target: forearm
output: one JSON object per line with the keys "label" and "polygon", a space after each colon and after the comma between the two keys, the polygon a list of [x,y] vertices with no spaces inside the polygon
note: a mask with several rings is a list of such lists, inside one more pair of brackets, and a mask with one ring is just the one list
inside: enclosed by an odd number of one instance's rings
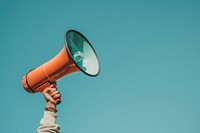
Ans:
{"label": "forearm", "polygon": [[49,108],[45,110],[44,113],[43,117],[40,122],[40,126],[39,126],[37,131],[39,132],[37,133],[59,133],[60,131],[60,127],[57,123],[56,125],[56,117],[57,119],[56,111],[53,109],[56,109],[56,105],[52,104],[47,102],[46,107],[47,108]]}

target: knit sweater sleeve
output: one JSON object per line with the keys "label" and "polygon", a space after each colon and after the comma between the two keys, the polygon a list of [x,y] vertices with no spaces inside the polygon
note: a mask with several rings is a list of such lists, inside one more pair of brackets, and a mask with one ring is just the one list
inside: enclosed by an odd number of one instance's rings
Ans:
{"label": "knit sweater sleeve", "polygon": [[54,112],[46,111],[45,110],[43,117],[40,122],[40,125],[37,130],[38,132],[39,133],[60,133],[60,126],[56,124],[56,120],[57,116]]}

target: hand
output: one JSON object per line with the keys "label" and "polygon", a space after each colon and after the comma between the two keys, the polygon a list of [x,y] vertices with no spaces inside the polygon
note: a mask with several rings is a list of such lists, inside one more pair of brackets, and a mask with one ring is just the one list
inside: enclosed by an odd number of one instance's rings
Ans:
{"label": "hand", "polygon": [[59,92],[56,87],[56,83],[52,84],[51,83],[50,87],[47,88],[42,92],[45,98],[47,103],[51,103],[55,105],[56,105],[56,104],[61,98],[61,96]]}

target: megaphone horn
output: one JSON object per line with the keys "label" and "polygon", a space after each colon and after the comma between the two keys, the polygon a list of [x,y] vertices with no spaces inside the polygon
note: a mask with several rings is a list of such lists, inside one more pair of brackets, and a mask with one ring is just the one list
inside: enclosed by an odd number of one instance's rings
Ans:
{"label": "megaphone horn", "polygon": [[81,71],[87,75],[93,77],[98,75],[99,73],[99,63],[98,58],[94,49],[90,43],[80,32],[74,30],[70,30],[66,32],[64,39],[65,44],[61,51],[53,58],[49,61],[34,69],[30,71],[25,75],[23,76],[22,80],[22,84],[25,90],[30,93],[42,92],[53,83],[64,76],[72,73]]}

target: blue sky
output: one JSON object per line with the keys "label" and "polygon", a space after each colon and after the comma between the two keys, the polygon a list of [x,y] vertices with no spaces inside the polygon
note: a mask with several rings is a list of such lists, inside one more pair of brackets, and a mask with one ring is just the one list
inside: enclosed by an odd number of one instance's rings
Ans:
{"label": "blue sky", "polygon": [[167,133],[200,133],[200,127],[200,55],[200,2],[196,0],[171,0],[167,1],[155,0],[150,1],[144,0],[116,0],[105,0],[97,1],[87,0],[83,1],[79,0],[70,1],[66,0],[37,0],[33,1],[27,0],[0,0],[0,18],[1,74],[1,100],[2,102],[0,111],[1,123],[1,133],[34,133],[39,125],[39,122],[43,114],[45,102],[41,93],[29,94],[22,88],[21,79],[23,75],[30,70],[40,65],[54,57],[62,48],[64,44],[64,35],[67,30],[74,29],[79,31],[85,35],[95,48],[99,58],[101,66],[101,71],[99,76],[94,78],[86,76],[82,73],[75,73],[67,76],[57,81],[58,87],[62,95],[62,103],[58,107],[58,118],[57,123],[61,125],[61,133],[68,133]]}

